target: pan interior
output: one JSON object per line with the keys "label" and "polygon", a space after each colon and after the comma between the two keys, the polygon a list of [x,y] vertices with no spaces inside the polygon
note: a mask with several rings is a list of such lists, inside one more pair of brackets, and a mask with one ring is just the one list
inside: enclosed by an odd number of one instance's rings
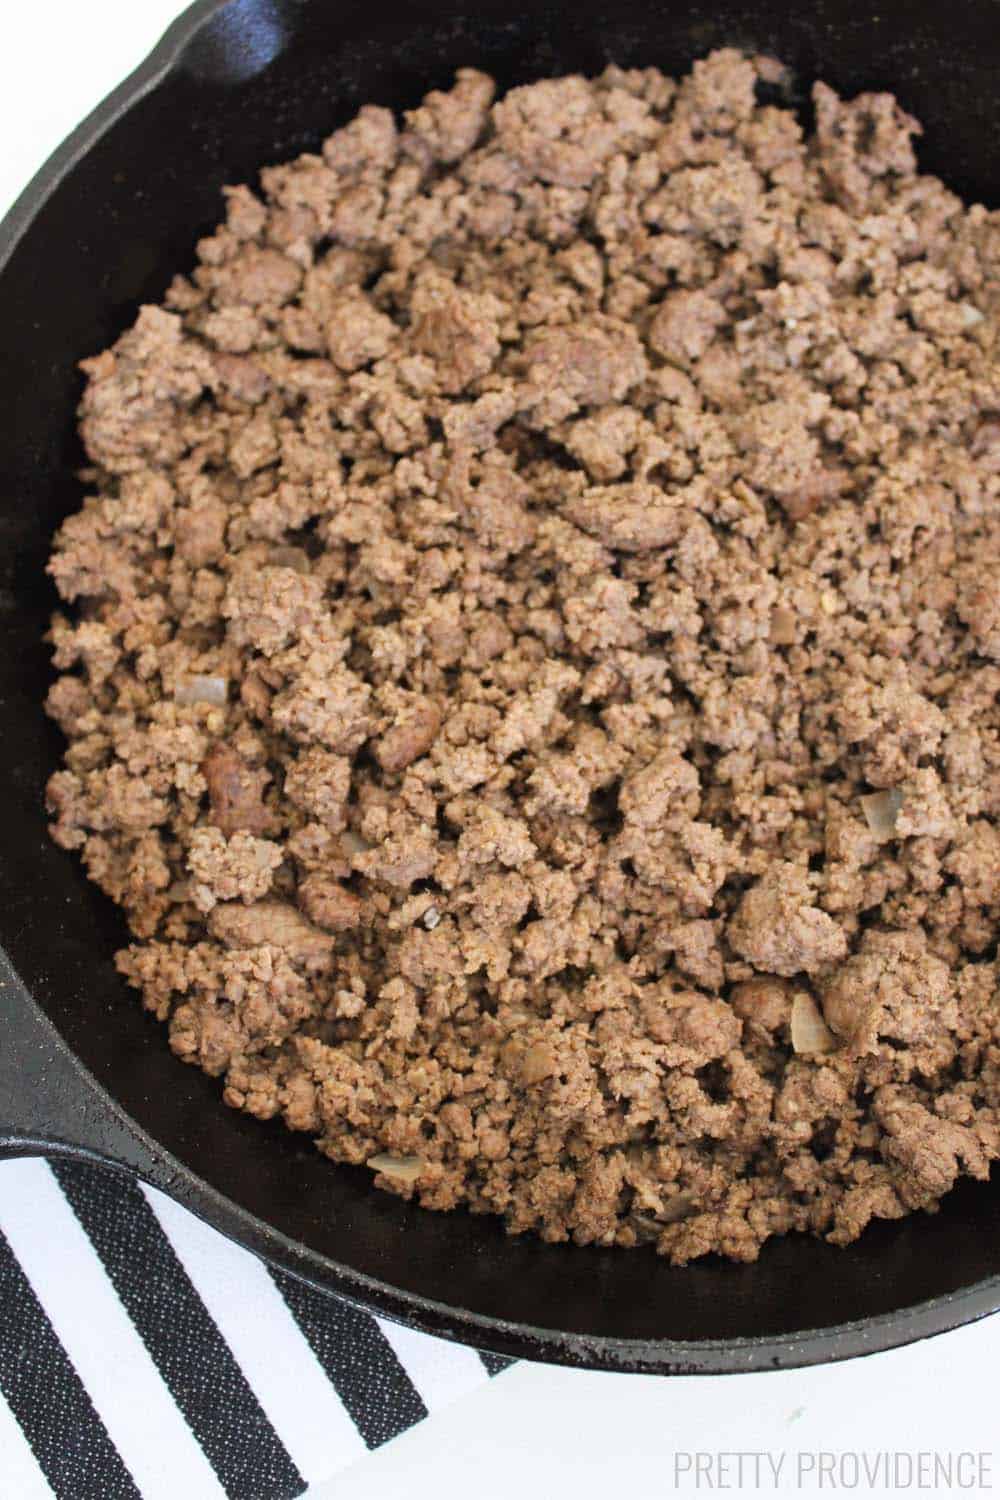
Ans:
{"label": "pan interior", "polygon": [[6,643],[0,664],[0,761],[7,788],[0,887],[3,939],[18,970],[71,1048],[150,1135],[202,1179],[308,1252],[305,1266],[322,1282],[326,1258],[402,1291],[532,1329],[638,1341],[763,1339],[888,1313],[970,1286],[1000,1271],[1000,1199],[990,1187],[965,1184],[947,1198],[940,1214],[875,1225],[847,1251],[797,1239],[772,1242],[752,1268],[709,1261],[676,1270],[647,1253],[620,1254],[507,1239],[494,1221],[421,1211],[371,1189],[369,1173],[332,1167],[302,1139],[223,1108],[217,1083],[178,1063],[113,968],[110,957],[125,935],[120,916],[46,836],[41,794],[61,748],[40,707],[50,673],[42,636],[54,598],[42,578],[49,537],[61,518],[79,504],[74,410],[80,387],[74,363],[108,344],[131,320],[138,302],[159,299],[176,268],[190,265],[194,240],[219,220],[221,185],[252,179],[258,166],[310,149],[368,100],[405,108],[469,63],[494,72],[502,85],[570,71],[598,72],[610,61],[680,72],[712,46],[732,44],[776,53],[794,69],[804,96],[818,75],[845,93],[889,87],[926,126],[920,161],[965,197],[989,202],[1000,173],[994,3],[980,0],[944,8],[927,0],[882,0],[877,18],[851,0],[797,4],[627,0],[605,5],[555,0],[540,8],[480,0],[474,11],[452,3],[233,0],[226,8],[204,7],[202,24],[162,82],[127,107],[118,102],[100,139],[54,187],[0,274],[0,611]]}

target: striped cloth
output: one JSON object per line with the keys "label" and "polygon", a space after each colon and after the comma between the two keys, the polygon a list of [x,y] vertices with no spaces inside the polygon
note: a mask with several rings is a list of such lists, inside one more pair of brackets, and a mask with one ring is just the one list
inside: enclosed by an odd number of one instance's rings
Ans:
{"label": "striped cloth", "polygon": [[289,1500],[486,1381],[511,1361],[432,1338],[355,1310],[267,1267],[155,1191],[88,1165],[24,1159],[0,1164],[0,1492],[1,1500],[178,1500]]}

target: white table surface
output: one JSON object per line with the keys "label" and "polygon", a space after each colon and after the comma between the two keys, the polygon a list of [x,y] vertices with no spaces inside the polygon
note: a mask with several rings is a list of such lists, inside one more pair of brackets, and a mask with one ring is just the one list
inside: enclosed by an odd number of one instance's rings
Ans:
{"label": "white table surface", "polygon": [[[966,1489],[985,1494],[1000,1486],[1000,1435],[996,1371],[1000,1356],[1000,1316],[928,1342],[842,1365],[776,1374],[672,1380],[571,1372],[521,1364],[362,1462],[330,1485],[310,1490],[310,1500],[412,1500],[507,1499],[572,1493],[576,1500],[615,1493],[653,1497],[716,1490],[828,1494],[835,1487],[889,1495],[907,1489],[946,1494],[926,1465],[921,1476],[917,1454],[976,1453],[978,1471],[967,1462],[953,1472]],[[0,210],[6,207],[62,137],[138,62],[184,5],[171,0],[6,0],[0,52]],[[712,1469],[702,1474],[698,1491],[685,1454],[712,1453]],[[741,1478],[738,1453],[785,1455],[776,1486],[767,1462],[744,1458]],[[854,1454],[867,1455],[875,1483],[855,1480]],[[820,1486],[820,1451],[834,1455],[833,1471]]]}

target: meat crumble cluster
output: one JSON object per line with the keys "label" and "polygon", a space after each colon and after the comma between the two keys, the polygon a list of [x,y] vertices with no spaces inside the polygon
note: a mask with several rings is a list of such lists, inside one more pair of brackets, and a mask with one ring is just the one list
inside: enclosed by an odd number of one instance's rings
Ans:
{"label": "meat crumble cluster", "polygon": [[676,83],[654,69],[543,81],[507,93],[471,69],[402,118],[369,106],[322,147],[227,193],[227,221],[198,247],[198,266],[86,370],[81,419],[90,496],[58,533],[49,571],[72,610],[51,625],[58,677],[47,704],[70,744],[48,790],[54,836],[125,911],[135,940],[116,960],[183,1058],[222,1078],[226,1103],[309,1134],[331,1159],[370,1166],[376,1183],[437,1210],[465,1205],[552,1240],[655,1248],[679,1264],[710,1251],[751,1261],[769,1236],[797,1229],[847,1244],[873,1219],[932,1209],[960,1174],[984,1177],[1000,1149],[1000,1034],[995,937],[1000,910],[1000,365],[1000,218],[916,172],[913,120],[885,93],[845,101],[818,83],[810,138],[779,98],[781,67],[725,49]]}

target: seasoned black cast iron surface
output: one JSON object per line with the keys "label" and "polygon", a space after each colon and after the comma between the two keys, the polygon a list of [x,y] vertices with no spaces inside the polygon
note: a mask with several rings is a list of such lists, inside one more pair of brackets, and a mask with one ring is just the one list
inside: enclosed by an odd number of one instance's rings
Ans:
{"label": "seasoned black cast iron surface", "polygon": [[[479,0],[477,6],[397,0],[200,0],[137,75],[108,100],[46,167],[0,230],[0,763],[4,794],[0,874],[0,936],[20,977],[67,1045],[63,1049],[15,980],[3,984],[0,1041],[0,1147],[25,1150],[55,1139],[116,1160],[168,1190],[222,1230],[312,1281],[427,1329],[516,1355],[621,1369],[715,1372],[794,1365],[883,1348],[952,1326],[1000,1306],[1000,1197],[992,1186],[960,1185],[938,1215],[876,1225],[847,1251],[793,1238],[769,1244],[755,1267],[706,1262],[678,1270],[648,1256],[508,1240],[494,1221],[425,1212],[372,1190],[369,1173],[333,1167],[300,1138],[223,1108],[214,1082],[177,1062],[114,970],[110,956],[126,937],[120,915],[86,880],[77,861],[48,842],[42,805],[44,783],[57,761],[59,740],[40,709],[50,671],[42,638],[53,599],[42,575],[52,529],[79,501],[74,410],[80,387],[75,361],[108,345],[131,320],[139,300],[157,300],[199,236],[219,219],[221,185],[251,179],[259,166],[310,149],[369,100],[405,108],[467,63],[493,71],[502,85],[571,71],[598,72],[610,61],[680,72],[709,48],[729,43],[777,53],[807,83],[819,75],[843,92],[889,87],[926,126],[920,161],[964,196],[989,202],[1000,173],[1000,109],[994,84],[1000,49],[997,0],[881,0],[876,18],[864,0],[733,3],[555,0],[540,6]],[[92,1088],[73,1053],[120,1108]]]}

